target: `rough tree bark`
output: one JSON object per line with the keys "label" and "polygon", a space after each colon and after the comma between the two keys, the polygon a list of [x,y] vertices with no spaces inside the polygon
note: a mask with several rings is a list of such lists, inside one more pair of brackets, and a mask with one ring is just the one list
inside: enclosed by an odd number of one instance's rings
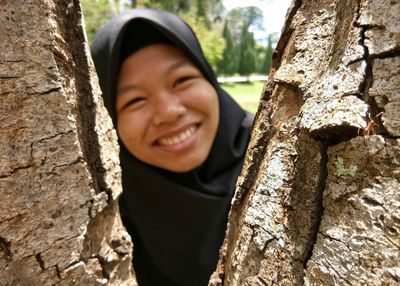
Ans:
{"label": "rough tree bark", "polygon": [[238,183],[238,190],[234,198],[227,233],[218,268],[210,284],[243,285],[400,285],[400,46],[400,0],[295,0],[289,9],[282,35],[275,51],[272,70],[261,100],[243,172]]}
{"label": "rough tree bark", "polygon": [[0,213],[0,285],[136,285],[131,270],[131,239],[122,227],[116,200],[121,191],[120,174],[115,131],[99,96],[99,91],[81,24],[81,14],[78,0],[0,0],[0,192],[1,196]]}
{"label": "rough tree bark", "polygon": [[[212,283],[230,285],[393,285],[400,282],[399,250],[400,246],[400,122],[399,71],[400,65],[399,0],[295,0],[289,10],[285,26],[274,57],[273,68],[262,98],[244,168],[233,203],[229,224],[218,271]],[[81,27],[78,0],[0,0],[0,190],[2,198],[0,212],[0,285],[136,285],[130,270],[131,242],[121,225],[116,200],[121,190],[115,136],[111,123],[102,105]]]}

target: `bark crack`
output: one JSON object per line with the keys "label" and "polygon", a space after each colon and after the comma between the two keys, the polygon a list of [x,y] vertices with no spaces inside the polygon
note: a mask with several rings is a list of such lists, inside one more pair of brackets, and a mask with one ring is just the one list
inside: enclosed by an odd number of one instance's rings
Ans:
{"label": "bark crack", "polygon": [[367,101],[368,97],[367,93],[368,93],[370,87],[371,87],[373,79],[372,64],[371,62],[369,49],[365,42],[366,37],[365,34],[368,29],[368,28],[364,26],[360,26],[360,38],[359,43],[362,47],[364,52],[363,55],[363,60],[366,64],[365,69],[365,74],[364,79],[360,84],[359,89],[360,93],[364,95],[364,100]]}
{"label": "bark crack", "polygon": [[55,165],[51,170],[50,173],[56,172],[54,171],[59,168],[72,166],[76,164],[83,163],[83,159],[82,157],[78,157],[77,159],[73,161],[66,164]]}
{"label": "bark crack", "polygon": [[[275,237],[271,237],[273,238],[269,239],[266,241],[262,250],[263,253],[265,253],[268,248],[268,247],[273,241],[277,241],[279,240]],[[266,233],[270,234],[269,232]]]}
{"label": "bark crack", "polygon": [[14,63],[25,62],[25,60],[23,59],[7,60],[7,59],[3,61],[6,63]]}
{"label": "bark crack", "polygon": [[268,284],[266,280],[265,282],[265,279],[260,276],[257,276],[257,278],[258,282],[262,284],[263,286],[267,286]]}
{"label": "bark crack", "polygon": [[32,143],[36,143],[40,142],[41,143],[46,140],[50,140],[62,135],[67,135],[74,132],[73,130],[67,130],[69,131],[60,132],[47,137],[44,137],[35,142]]}
{"label": "bark crack", "polygon": [[11,217],[7,218],[6,218],[0,221],[0,224],[10,221],[16,218],[21,216],[21,214],[17,214]]}
{"label": "bark crack", "polygon": [[62,279],[62,275],[60,270],[58,266],[58,265],[53,266],[55,267],[57,276],[61,281]]}
{"label": "bark crack", "polygon": [[37,261],[38,262],[41,269],[43,270],[47,269],[45,267],[45,265],[40,253],[39,253],[35,255],[35,257]]}
{"label": "bark crack", "polygon": [[49,94],[51,93],[60,91],[62,88],[60,87],[54,87],[56,88],[52,88],[43,92],[40,92],[40,95],[44,95]]}
{"label": "bark crack", "polygon": [[327,239],[335,241],[343,245],[350,251],[350,249],[348,245],[347,246],[346,242],[343,241],[331,236],[326,233],[321,232],[317,232],[321,235]]}
{"label": "bark crack", "polygon": [[[42,138],[39,140],[35,142],[31,143],[31,161],[33,161],[33,144],[38,143],[42,143],[45,141],[49,140],[66,135],[73,133],[73,130],[69,130],[69,131],[57,133],[48,137]],[[43,160],[42,158],[39,164],[41,166],[45,165],[47,158],[47,156],[44,156]],[[82,158],[80,157],[76,160],[68,164],[63,164],[65,165],[64,166],[68,165],[74,165],[78,159],[79,161],[80,159],[80,162]],[[55,167],[58,167],[63,166],[63,165],[57,165],[50,171],[53,172],[54,172]]]}
{"label": "bark crack", "polygon": [[354,26],[360,28],[360,33],[359,44],[363,49],[363,55],[362,60],[366,63],[364,80],[360,83],[359,90],[359,91],[362,95],[363,93],[364,101],[367,101],[367,93],[372,83],[373,78],[372,77],[372,65],[370,59],[370,54],[369,49],[365,42],[366,38],[365,32],[369,29],[369,27],[365,25],[360,25],[359,20],[361,16],[361,1],[359,0],[357,2],[357,9],[356,13],[357,15],[356,19],[354,23]]}
{"label": "bark crack", "polygon": [[4,253],[3,254],[3,258],[4,258],[6,262],[11,262],[13,258],[13,256],[11,250],[11,242],[4,238],[5,237],[0,237],[0,252]]}
{"label": "bark crack", "polygon": [[72,262],[71,263],[61,270],[57,264],[56,266],[58,270],[59,272],[60,270],[60,274],[61,276],[62,272],[64,272],[68,270],[70,268],[71,268],[80,263],[84,261],[78,260]]}
{"label": "bark crack", "polygon": [[[380,116],[378,115],[385,110],[378,107],[374,97],[369,97],[369,90],[373,83],[373,66],[372,61],[375,56],[370,54],[369,48],[366,42],[366,32],[371,29],[374,28],[382,29],[382,27],[374,25],[364,25],[360,24],[359,20],[361,16],[361,1],[359,0],[357,3],[357,17],[354,26],[360,28],[360,37],[359,44],[363,49],[363,55],[362,59],[365,63],[365,74],[364,78],[359,87],[359,91],[363,96],[359,99],[363,99],[369,106],[368,118],[369,116],[368,124],[366,128],[367,129],[371,126],[374,126],[373,133],[376,134],[380,134],[383,132],[387,133]],[[398,53],[400,48],[395,49],[395,53]],[[393,54],[393,51],[388,52],[389,55]],[[363,135],[369,135],[370,131],[366,130],[368,133]]]}
{"label": "bark crack", "polygon": [[107,272],[107,268],[106,266],[107,262],[105,258],[99,255],[97,255],[90,258],[94,258],[98,260],[100,265],[101,265],[103,277],[107,279],[108,281],[110,278],[110,274],[108,270]]}
{"label": "bark crack", "polygon": [[21,76],[0,76],[0,80],[4,80],[13,79],[21,78]]}
{"label": "bark crack", "polygon": [[392,49],[388,50],[378,54],[373,54],[371,55],[371,59],[382,59],[394,57],[399,57],[400,55],[400,46],[397,46]]}
{"label": "bark crack", "polygon": [[[258,123],[262,126],[257,126],[258,129],[262,131],[262,135],[256,138],[255,143],[248,147],[246,155],[247,158],[251,157],[252,158],[246,169],[246,172],[243,180],[235,194],[235,196],[232,202],[232,206],[244,205],[243,201],[244,202],[247,198],[249,193],[248,191],[253,188],[257,180],[257,175],[260,171],[260,166],[262,163],[262,158],[264,158],[267,151],[267,146],[272,137],[276,134],[276,130],[272,124],[271,116],[272,112],[270,107],[267,112],[269,114],[263,118],[268,118],[268,123],[262,122]],[[254,120],[258,121],[257,119]]]}
{"label": "bark crack", "polygon": [[13,175],[20,170],[28,169],[32,167],[34,165],[30,163],[30,164],[25,165],[21,166],[19,166],[11,170],[8,174],[4,174],[0,175],[0,179],[6,178]]}
{"label": "bark crack", "polygon": [[308,246],[305,251],[305,257],[303,263],[304,269],[307,269],[307,265],[312,256],[314,248],[316,244],[318,236],[320,225],[322,221],[323,217],[324,210],[323,203],[323,195],[326,185],[326,181],[328,174],[328,160],[329,162],[328,153],[328,146],[327,142],[323,142],[321,150],[320,175],[317,189],[318,189],[316,202],[318,203],[315,216],[316,220],[312,228]]}

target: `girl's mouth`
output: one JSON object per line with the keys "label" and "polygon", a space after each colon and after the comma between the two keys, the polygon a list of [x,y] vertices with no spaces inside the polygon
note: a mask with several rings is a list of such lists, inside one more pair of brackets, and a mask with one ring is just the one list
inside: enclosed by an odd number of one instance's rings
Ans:
{"label": "girl's mouth", "polygon": [[160,146],[167,147],[180,144],[190,138],[196,131],[198,127],[196,125],[192,125],[178,134],[170,137],[159,138],[158,143]]}

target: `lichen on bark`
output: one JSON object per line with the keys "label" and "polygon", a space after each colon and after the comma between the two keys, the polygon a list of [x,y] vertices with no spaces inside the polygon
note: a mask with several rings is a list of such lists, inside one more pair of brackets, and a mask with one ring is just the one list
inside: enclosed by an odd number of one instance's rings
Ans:
{"label": "lichen on bark", "polygon": [[[400,164],[395,158],[399,158],[400,152],[400,139],[385,139],[381,136],[374,136],[358,137],[330,148],[329,153],[328,175],[324,197],[324,215],[319,230],[318,239],[311,258],[307,266],[305,285],[352,285],[356,282],[360,285],[394,285],[400,281],[400,271],[398,255],[400,244],[400,180]],[[338,159],[342,159],[344,165],[357,167],[357,172],[345,174],[339,171],[336,163]]]}

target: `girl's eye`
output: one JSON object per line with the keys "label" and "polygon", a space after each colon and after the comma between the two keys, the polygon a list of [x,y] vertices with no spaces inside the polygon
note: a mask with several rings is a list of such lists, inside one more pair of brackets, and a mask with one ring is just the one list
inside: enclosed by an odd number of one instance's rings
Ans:
{"label": "girl's eye", "polygon": [[185,77],[178,78],[174,83],[174,87],[176,87],[194,78],[191,76],[183,76]]}
{"label": "girl's eye", "polygon": [[141,103],[145,101],[145,98],[143,97],[137,97],[133,98],[128,101],[124,104],[123,108],[126,108],[132,106],[137,106]]}

